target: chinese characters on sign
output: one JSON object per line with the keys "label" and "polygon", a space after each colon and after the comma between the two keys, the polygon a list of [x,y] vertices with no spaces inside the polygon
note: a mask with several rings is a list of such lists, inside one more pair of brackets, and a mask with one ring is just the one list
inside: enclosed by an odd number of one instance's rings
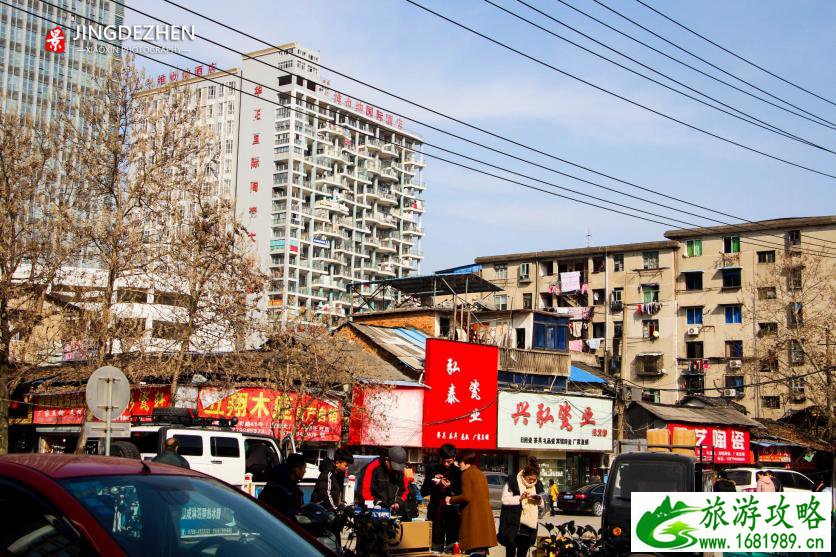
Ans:
{"label": "chinese characters on sign", "polygon": [[496,447],[496,412],[498,351],[496,347],[435,339],[428,339],[426,347],[425,380],[430,389],[425,393],[424,402],[423,447],[436,447],[449,442],[461,447],[489,449]]}
{"label": "chinese characters on sign", "polygon": [[[33,414],[33,424],[78,424],[83,423],[87,408],[84,393],[70,393],[61,395],[42,395],[35,398],[35,406]],[[170,406],[170,389],[166,387],[152,387],[140,389],[132,389],[131,398],[125,411],[114,421],[127,421],[133,416],[151,416],[154,409]]]}
{"label": "chinese characters on sign", "polygon": [[336,91],[330,91],[330,96],[334,104],[340,105],[348,109],[352,109],[358,113],[371,119],[375,119],[381,123],[385,122],[386,125],[400,129],[404,129],[404,123],[402,118],[396,117],[377,108],[367,104],[361,101],[355,100]]}
{"label": "chinese characters on sign", "polygon": [[498,448],[545,449],[576,449],[592,451],[612,451],[612,400],[598,398],[530,393],[501,392],[498,398]]}
{"label": "chinese characters on sign", "polygon": [[[697,447],[703,447],[703,456],[719,463],[751,463],[749,431],[742,429],[695,425],[667,424],[672,438],[674,428],[681,428],[695,431]],[[701,455],[698,448],[697,456]]]}
{"label": "chinese characters on sign", "polygon": [[217,71],[216,64],[213,63],[205,67],[206,71],[204,73],[204,66],[202,65],[196,66],[193,71],[184,71],[180,72],[176,71],[171,71],[168,75],[164,74],[157,75],[157,85],[161,86],[169,82],[169,83],[181,80],[186,80],[196,76],[202,76],[205,74],[203,73],[212,74]]}

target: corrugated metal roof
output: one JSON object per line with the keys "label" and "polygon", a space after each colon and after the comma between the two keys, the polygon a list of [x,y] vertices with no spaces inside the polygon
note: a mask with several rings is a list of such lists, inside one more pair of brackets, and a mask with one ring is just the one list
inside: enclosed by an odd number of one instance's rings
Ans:
{"label": "corrugated metal roof", "polygon": [[423,370],[424,366],[426,335],[418,329],[401,327],[397,328],[368,325],[357,323],[350,324],[381,348],[390,353],[406,365],[415,370]]}
{"label": "corrugated metal roof", "polygon": [[749,427],[761,427],[760,423],[747,417],[741,413],[731,408],[717,407],[707,407],[703,408],[655,404],[646,402],[634,401],[631,405],[637,405],[662,420],[668,422],[674,422],[723,425],[737,425]]}

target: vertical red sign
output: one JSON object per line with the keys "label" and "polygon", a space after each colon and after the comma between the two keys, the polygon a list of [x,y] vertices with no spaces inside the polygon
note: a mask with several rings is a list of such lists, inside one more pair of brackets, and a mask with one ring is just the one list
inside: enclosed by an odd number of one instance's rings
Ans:
{"label": "vertical red sign", "polygon": [[497,376],[499,352],[497,347],[429,338],[426,343],[425,380],[430,389],[424,396],[423,446],[429,448],[438,447],[445,443],[451,443],[459,447],[485,449],[496,449],[497,415]]}

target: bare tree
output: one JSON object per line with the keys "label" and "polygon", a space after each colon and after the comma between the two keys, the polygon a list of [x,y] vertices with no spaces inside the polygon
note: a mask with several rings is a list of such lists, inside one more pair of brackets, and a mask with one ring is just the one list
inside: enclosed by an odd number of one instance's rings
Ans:
{"label": "bare tree", "polygon": [[68,133],[55,124],[34,121],[29,117],[0,111],[0,455],[8,451],[8,413],[10,398],[20,380],[28,371],[61,353],[65,304],[48,300],[48,292],[61,276],[66,263],[77,253],[72,226],[77,215],[79,197],[73,182],[66,179],[65,167],[73,163],[71,152],[60,156]]}
{"label": "bare tree", "polygon": [[832,259],[809,248],[802,252],[788,247],[787,252],[778,256],[771,273],[758,277],[753,285],[753,308],[749,317],[757,330],[756,349],[757,358],[749,364],[755,377],[762,381],[778,380],[760,387],[760,396],[779,396],[781,404],[814,405],[823,411],[835,394],[827,379],[828,356],[825,341],[828,330],[832,332],[836,330],[836,268]]}

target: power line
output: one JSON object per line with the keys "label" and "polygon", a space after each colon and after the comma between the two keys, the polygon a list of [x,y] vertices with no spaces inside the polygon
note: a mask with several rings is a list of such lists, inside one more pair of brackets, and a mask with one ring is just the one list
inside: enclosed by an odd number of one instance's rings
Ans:
{"label": "power line", "polygon": [[630,22],[663,41],[710,66],[715,69],[767,95],[772,98],[784,103],[813,117],[828,121],[786,100],[776,96],[746,80],[712,63],[706,59],[673,42],[623,14],[599,0],[592,0],[596,3],[618,16]]}
{"label": "power line", "polygon": [[[615,213],[663,225],[681,229],[686,228],[669,223],[647,218],[610,207],[602,206],[569,196],[563,195],[528,184],[514,180],[438,156],[425,153],[425,155],[440,161],[530,189]],[[460,157],[493,167],[503,171],[574,193],[578,192],[558,185],[525,175],[445,149],[426,144]],[[282,108],[287,108],[303,115],[308,116],[306,112],[266,99],[228,85],[220,85]],[[198,76],[192,72],[161,60],[141,53],[135,53],[137,55],[168,66],[206,81],[216,83],[206,76]],[[140,41],[148,44],[164,52],[174,54],[199,64],[207,63],[195,58],[166,49],[150,41],[144,39]],[[242,74],[241,79],[275,92],[280,96],[292,98],[290,94],[278,90],[268,85],[246,78]],[[618,203],[598,198],[594,198],[619,208],[637,211],[641,210]],[[46,1],[42,0],[44,3],[81,18],[94,21],[71,10],[57,6]],[[749,239],[740,239],[741,242],[763,247],[774,247],[776,246]],[[56,22],[37,14],[15,7],[15,8],[55,24]],[[399,146],[412,152],[418,151],[390,141],[382,141],[386,143]],[[122,49],[121,45],[100,39],[95,40]],[[822,252],[821,257],[835,258]],[[667,216],[653,214],[662,218],[672,218]],[[1,4],[12,5],[0,0]]]}
{"label": "power line", "polygon": [[560,25],[650,71],[716,103],[730,110],[726,110],[657,80],[588,48],[526,18],[490,0],[482,0],[503,12],[599,58],[642,78],[708,107],[775,134],[830,153],[836,154],[833,150],[814,143],[756,117],[692,87],[622,52],[559,20],[547,13],[529,4],[523,0],[516,0],[521,4]]}
{"label": "power line", "polygon": [[623,36],[677,63],[713,80],[723,84],[735,90],[781,110],[832,130],[836,130],[836,123],[827,120],[817,115],[815,119],[776,103],[740,87],[730,82],[704,71],[699,68],[669,54],[635,37],[580,9],[564,0],[555,0],[578,13]]}
{"label": "power line", "polygon": [[640,0],[636,0],[637,2],[675,24],[718,48],[756,68],[778,79],[783,82],[826,102],[832,105],[836,105],[836,102],[826,98],[804,87],[786,79],[772,72],[750,60],[726,48],[705,36],[697,32],[651,6]]}
{"label": "power line", "polygon": [[[761,386],[763,385],[788,382],[794,379],[802,379],[816,374],[825,373],[825,370],[814,370],[814,371],[782,378],[762,381],[734,386],[735,389],[740,388]],[[639,384],[627,379],[622,378],[621,381],[642,389],[651,389],[661,391],[677,392],[688,389],[672,388],[655,388]],[[707,390],[719,390],[719,387],[711,387]]]}
{"label": "power line", "polygon": [[439,13],[413,0],[403,0],[456,26],[523,57],[563,75],[616,98],[688,128],[740,148],[803,170],[836,180],[836,175],[815,169],[777,156],[733,140],[686,122],[612,91],[526,53]]}
{"label": "power line", "polygon": [[[751,220],[713,209],[627,181],[530,146],[467,122],[391,92],[322,64],[308,60],[290,50],[283,50],[284,53],[362,85],[462,125],[512,144],[586,171],[655,195],[724,216],[754,224]],[[700,215],[627,194],[552,168],[518,157],[464,137],[388,109],[391,113],[433,130],[455,138],[543,169],[604,189],[659,205],[666,208],[722,224],[732,225],[724,221]],[[275,46],[269,42],[170,0],[164,0],[165,2],[212,23],[270,47]],[[238,54],[245,55],[241,52],[202,36],[201,39]],[[119,4],[124,7],[163,23],[164,21],[130,6]],[[836,243],[825,239],[820,239],[827,244]],[[293,77],[297,74],[283,70]],[[267,64],[256,57],[251,59]],[[770,234],[778,238],[784,238],[778,234]]]}

